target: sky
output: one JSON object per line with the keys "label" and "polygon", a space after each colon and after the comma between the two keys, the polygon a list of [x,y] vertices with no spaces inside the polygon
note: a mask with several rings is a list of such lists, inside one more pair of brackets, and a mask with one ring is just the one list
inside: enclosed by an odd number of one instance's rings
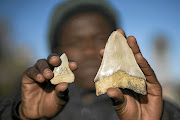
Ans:
{"label": "sky", "polygon": [[[179,68],[180,66],[180,42],[179,38],[180,30],[180,0],[150,0],[152,1],[142,0],[108,0],[117,11],[119,16],[119,20],[127,36],[131,35],[135,36],[137,40],[143,55],[150,63],[152,65],[153,40],[155,40],[157,36],[162,35],[167,39],[169,45],[170,51],[168,56],[170,67],[172,74],[175,78],[180,80],[179,76],[180,72]],[[12,27],[13,40],[11,41],[15,45],[22,46],[26,46],[26,48],[32,51],[33,56],[33,61],[37,61],[39,59],[43,58],[47,58],[48,54],[50,53],[48,48],[47,41],[47,32],[49,20],[54,7],[58,4],[62,2],[62,0],[29,0],[18,0],[14,1],[6,0],[0,0],[0,19],[6,19]]]}

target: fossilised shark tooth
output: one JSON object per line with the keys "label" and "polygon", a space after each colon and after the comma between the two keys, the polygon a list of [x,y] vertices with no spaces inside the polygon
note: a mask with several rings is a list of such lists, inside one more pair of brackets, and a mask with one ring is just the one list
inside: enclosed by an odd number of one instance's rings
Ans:
{"label": "fossilised shark tooth", "polygon": [[96,76],[94,80],[96,88],[96,95],[98,96],[106,93],[108,88],[127,88],[132,90],[136,92],[144,95],[147,94],[146,91],[146,86],[145,81],[146,79],[143,73],[139,67],[136,61],[133,53],[131,49],[128,45],[127,41],[123,35],[118,31],[114,31],[110,36],[107,43],[106,44],[103,57],[101,64],[101,65]]}
{"label": "fossilised shark tooth", "polygon": [[74,77],[75,79],[73,72],[70,70],[69,65],[68,59],[65,53],[63,53],[60,57],[61,61],[61,65],[57,67],[55,67],[53,71],[54,75],[54,76],[50,81],[51,83],[56,85],[57,84],[64,82],[70,83],[74,82]]}

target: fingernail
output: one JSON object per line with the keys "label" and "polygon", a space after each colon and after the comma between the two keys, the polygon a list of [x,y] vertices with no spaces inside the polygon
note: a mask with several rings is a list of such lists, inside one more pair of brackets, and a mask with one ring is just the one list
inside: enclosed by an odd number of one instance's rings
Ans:
{"label": "fingernail", "polygon": [[56,53],[53,53],[49,55],[47,59],[48,61],[54,56],[60,56]]}
{"label": "fingernail", "polygon": [[43,79],[43,76],[40,74],[38,74],[37,77],[40,81],[41,80]]}
{"label": "fingernail", "polygon": [[44,73],[47,73],[45,74],[50,73],[52,72],[50,69],[46,68],[44,71]]}

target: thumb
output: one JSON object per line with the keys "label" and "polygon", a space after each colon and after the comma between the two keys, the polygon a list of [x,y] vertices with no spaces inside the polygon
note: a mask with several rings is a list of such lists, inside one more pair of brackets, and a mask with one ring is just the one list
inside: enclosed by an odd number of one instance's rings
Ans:
{"label": "thumb", "polygon": [[126,98],[122,92],[119,88],[110,88],[107,90],[107,94],[112,100],[112,101],[114,108],[118,114],[118,115],[122,116],[120,115],[123,115],[125,109],[127,104],[127,102]]}
{"label": "thumb", "polygon": [[67,103],[69,99],[68,93],[69,93],[68,87],[68,83],[64,83],[66,82],[58,84],[55,88],[55,91],[54,98],[57,105],[65,106],[66,102]]}

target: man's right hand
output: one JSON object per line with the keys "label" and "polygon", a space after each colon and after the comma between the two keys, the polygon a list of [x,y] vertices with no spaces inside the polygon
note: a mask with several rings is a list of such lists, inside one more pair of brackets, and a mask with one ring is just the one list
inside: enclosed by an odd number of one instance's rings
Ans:
{"label": "man's right hand", "polygon": [[[60,60],[59,56],[53,55],[49,55],[48,59],[42,59],[38,60],[34,66],[27,69],[24,73],[22,79],[22,97],[21,102],[19,106],[19,114],[22,119],[36,119],[53,117],[54,116],[61,111],[66,104],[68,100],[68,83],[61,83],[55,86],[51,84],[49,80],[53,77],[53,73],[52,70],[54,67],[59,65],[61,60]],[[69,64],[71,70],[75,70],[77,69],[77,65],[74,61]]]}

